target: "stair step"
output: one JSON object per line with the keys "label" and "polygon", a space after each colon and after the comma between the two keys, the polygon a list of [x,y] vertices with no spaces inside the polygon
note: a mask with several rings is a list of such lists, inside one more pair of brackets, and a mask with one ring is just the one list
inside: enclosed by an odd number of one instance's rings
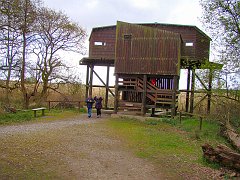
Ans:
{"label": "stair step", "polygon": [[141,108],[139,107],[125,107],[121,106],[117,108],[121,110],[127,109],[125,110],[141,110]]}
{"label": "stair step", "polygon": [[168,101],[167,103],[166,101],[164,102],[163,102],[162,101],[160,102],[156,102],[156,104],[169,104],[167,105],[176,104]]}
{"label": "stair step", "polygon": [[172,101],[172,98],[157,98],[157,101]]}
{"label": "stair step", "polygon": [[146,105],[146,108],[156,108],[156,105]]}
{"label": "stair step", "polygon": [[133,102],[123,101],[119,101],[119,106],[130,107],[141,107],[142,103]]}

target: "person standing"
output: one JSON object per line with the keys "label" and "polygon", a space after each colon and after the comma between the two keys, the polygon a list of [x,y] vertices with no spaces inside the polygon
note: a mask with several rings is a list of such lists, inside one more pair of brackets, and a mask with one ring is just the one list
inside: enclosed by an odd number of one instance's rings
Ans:
{"label": "person standing", "polygon": [[89,119],[92,115],[92,109],[94,101],[94,100],[91,95],[86,99],[86,101],[88,112],[88,117]]}
{"label": "person standing", "polygon": [[94,99],[96,103],[95,102],[95,107],[97,111],[97,118],[101,117],[102,102],[103,98],[101,97],[97,98],[99,97],[95,96]]}

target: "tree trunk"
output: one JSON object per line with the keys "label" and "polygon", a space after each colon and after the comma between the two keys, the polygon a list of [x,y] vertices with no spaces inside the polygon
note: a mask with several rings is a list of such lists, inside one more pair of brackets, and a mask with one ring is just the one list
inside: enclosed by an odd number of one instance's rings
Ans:
{"label": "tree trunk", "polygon": [[232,127],[229,122],[226,122],[226,125],[222,127],[224,132],[223,134],[224,134],[235,149],[240,152],[240,137]]}
{"label": "tree trunk", "polygon": [[23,98],[23,104],[24,102],[23,107],[26,109],[28,109],[29,105],[28,95],[27,92],[25,85],[25,74],[26,64],[25,66],[26,62],[26,35],[24,31],[26,30],[23,30],[23,45],[22,60],[21,75],[21,90]]}
{"label": "tree trunk", "polygon": [[204,152],[204,157],[210,161],[219,163],[223,165],[234,169],[240,172],[240,154],[237,153],[231,150],[231,149],[224,145],[219,145],[214,149],[211,145],[207,144],[206,144],[202,146],[203,154]]}
{"label": "tree trunk", "polygon": [[39,104],[41,105],[45,102],[47,101],[47,97],[48,83],[47,81],[43,81],[43,90],[42,88],[41,96],[39,100]]}

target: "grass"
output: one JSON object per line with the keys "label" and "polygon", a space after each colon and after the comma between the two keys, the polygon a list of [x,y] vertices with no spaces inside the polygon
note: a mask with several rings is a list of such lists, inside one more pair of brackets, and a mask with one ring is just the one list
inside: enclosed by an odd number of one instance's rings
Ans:
{"label": "grass", "polygon": [[42,112],[40,111],[37,112],[37,117],[35,118],[33,113],[31,110],[23,111],[18,111],[15,113],[5,113],[1,114],[0,119],[0,125],[6,125],[22,123],[32,121],[39,121],[44,120],[44,121],[48,120],[48,121],[52,120],[56,120],[68,118],[72,117],[79,114],[79,113],[83,113],[87,112],[83,108],[79,110],[77,109],[63,109],[65,110],[57,109],[51,109],[50,111],[46,110],[45,111],[45,115],[43,118],[41,115]]}
{"label": "grass", "polygon": [[18,123],[32,120],[33,118],[33,112],[27,111],[21,111],[23,112],[11,113],[7,113],[1,114],[0,119],[0,125],[9,124]]}
{"label": "grass", "polygon": [[[172,171],[184,172],[184,174],[193,173],[198,173],[196,168],[194,169],[193,167],[197,167],[208,166],[212,168],[220,168],[217,164],[206,162],[202,155],[203,155],[201,147],[204,143],[209,143],[213,145],[227,142],[219,134],[219,128],[218,124],[210,121],[204,121],[203,126],[201,132],[199,129],[199,121],[196,119],[184,119],[181,125],[178,120],[170,119],[166,118],[158,119],[153,119],[142,122],[132,119],[122,119],[120,120],[116,118],[108,122],[108,126],[114,130],[115,134],[117,134],[134,153],[139,157],[148,159],[161,164],[161,167],[165,168],[166,173],[171,166]],[[186,161],[187,165],[186,166],[182,166]],[[162,163],[164,161],[164,166]]]}
{"label": "grass", "polygon": [[192,145],[189,145],[189,141],[181,134],[168,124],[164,123],[159,123],[155,125],[152,125],[153,122],[148,121],[144,123],[134,120],[130,120],[126,119],[126,120],[119,121],[116,119],[111,120],[108,124],[117,131],[117,133],[124,137],[125,141],[127,139],[129,146],[136,147],[136,154],[139,154],[140,156],[149,158],[154,157],[156,153],[167,154],[174,152],[175,155],[182,154],[182,153],[187,154],[193,154],[195,153]]}

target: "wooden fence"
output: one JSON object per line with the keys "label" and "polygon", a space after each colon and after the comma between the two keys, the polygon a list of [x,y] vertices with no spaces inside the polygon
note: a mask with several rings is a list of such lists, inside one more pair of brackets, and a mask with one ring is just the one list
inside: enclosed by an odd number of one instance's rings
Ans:
{"label": "wooden fence", "polygon": [[51,107],[51,103],[56,103],[60,104],[61,108],[65,107],[65,105],[70,104],[76,103],[74,104],[78,103],[77,104],[79,111],[81,107],[85,102],[86,101],[59,101],[53,100],[55,101],[47,101],[48,105],[48,109],[50,112]]}

